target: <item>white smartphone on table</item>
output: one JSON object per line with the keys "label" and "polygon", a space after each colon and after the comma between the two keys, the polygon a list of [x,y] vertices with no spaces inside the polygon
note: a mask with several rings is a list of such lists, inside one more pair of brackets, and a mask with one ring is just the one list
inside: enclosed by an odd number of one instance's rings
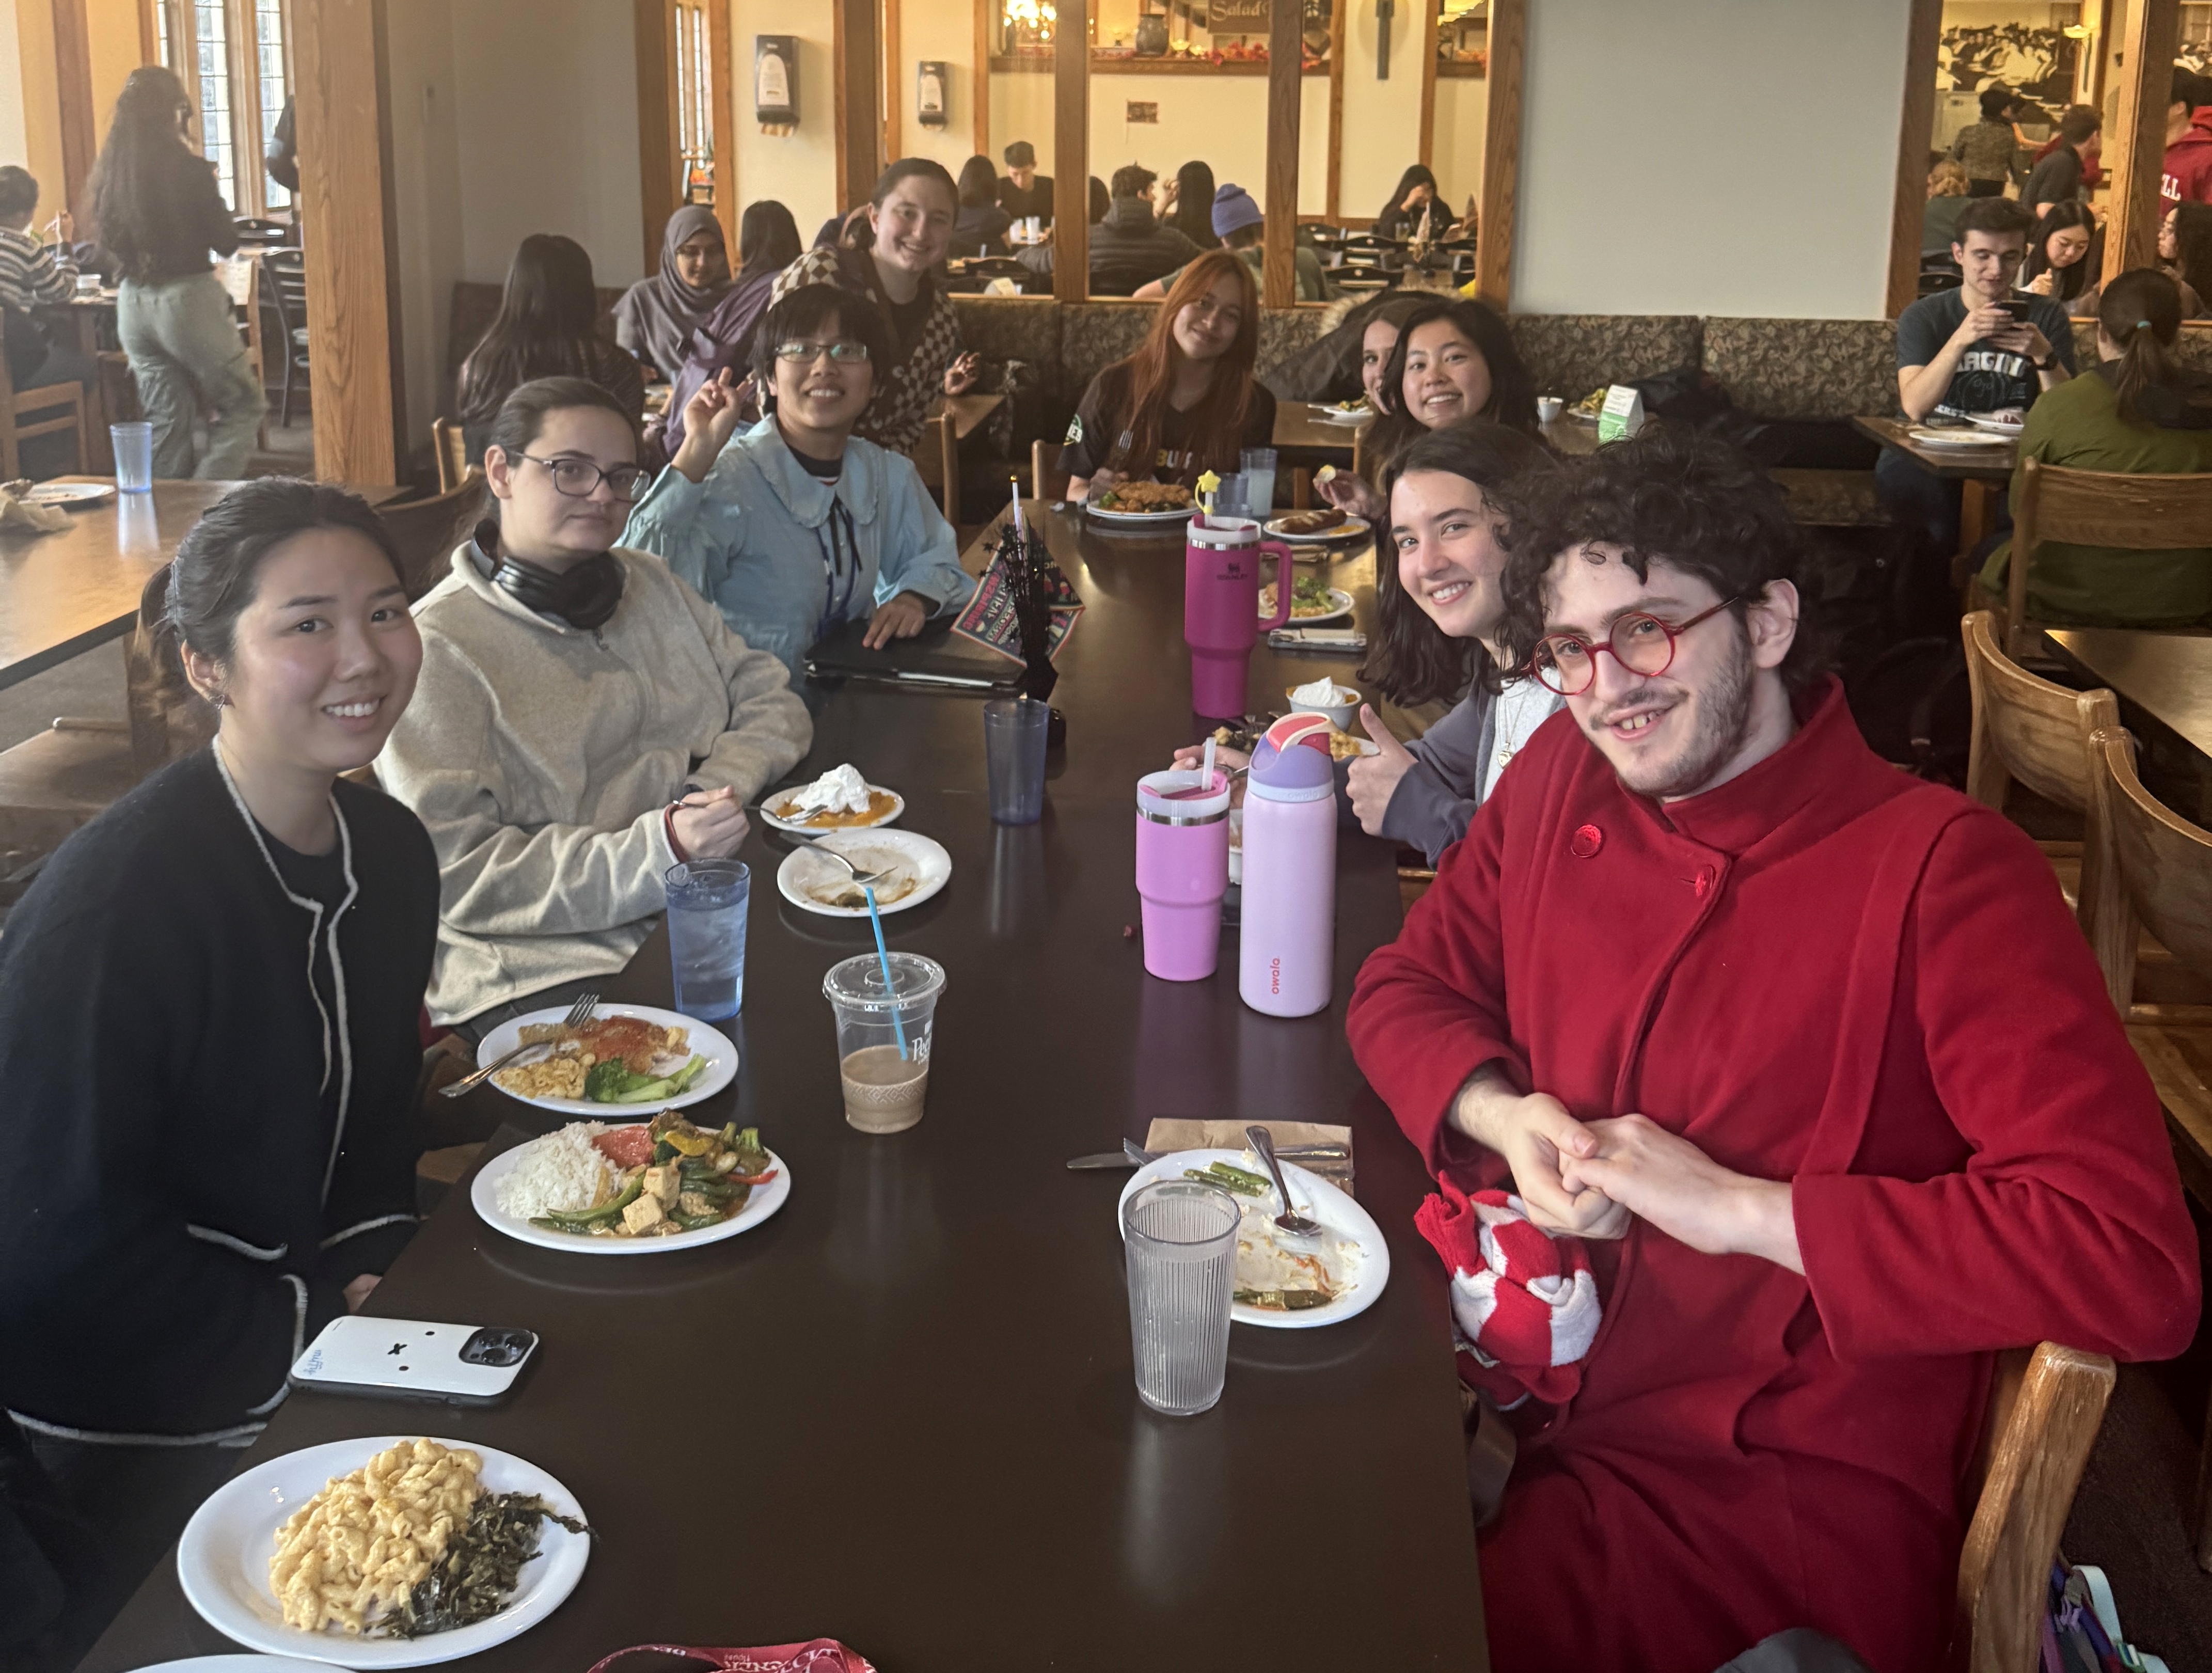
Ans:
{"label": "white smartphone on table", "polygon": [[330,1321],[291,1368],[289,1381],[295,1388],[332,1393],[475,1405],[494,1405],[507,1396],[534,1356],[540,1339],[528,1329],[347,1315]]}

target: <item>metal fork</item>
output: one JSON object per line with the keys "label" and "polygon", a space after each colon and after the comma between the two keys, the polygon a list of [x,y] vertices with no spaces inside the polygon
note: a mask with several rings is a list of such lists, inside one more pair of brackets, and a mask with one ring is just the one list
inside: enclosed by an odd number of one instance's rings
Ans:
{"label": "metal fork", "polygon": [[862,873],[849,858],[836,849],[825,845],[821,839],[801,836],[792,833],[783,833],[797,846],[805,847],[834,860],[847,869],[855,885],[866,889],[896,875],[895,870],[888,870]]}
{"label": "metal fork", "polygon": [[[553,1046],[554,1042],[533,1042],[516,1047],[490,1063],[440,1089],[444,1096],[453,1098],[469,1092],[526,1051]],[[563,1027],[574,1029],[589,1021],[600,997],[595,990],[580,995],[562,1023]]]}

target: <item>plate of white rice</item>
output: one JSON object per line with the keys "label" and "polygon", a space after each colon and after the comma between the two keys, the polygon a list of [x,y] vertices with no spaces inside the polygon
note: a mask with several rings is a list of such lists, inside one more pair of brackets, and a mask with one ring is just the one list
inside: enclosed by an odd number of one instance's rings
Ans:
{"label": "plate of white rice", "polygon": [[613,1185],[621,1173],[591,1142],[595,1136],[611,1130],[609,1123],[582,1120],[501,1153],[480,1168],[471,1188],[471,1202],[481,1219],[496,1230],[520,1241],[544,1248],[587,1255],[619,1256],[665,1252],[717,1242],[740,1234],[777,1214],[790,1194],[790,1169],[781,1157],[769,1150],[776,1177],[754,1189],[742,1211],[719,1224],[696,1231],[653,1237],[594,1236],[560,1232],[530,1223],[554,1209],[574,1210],[590,1206],[603,1183]]}

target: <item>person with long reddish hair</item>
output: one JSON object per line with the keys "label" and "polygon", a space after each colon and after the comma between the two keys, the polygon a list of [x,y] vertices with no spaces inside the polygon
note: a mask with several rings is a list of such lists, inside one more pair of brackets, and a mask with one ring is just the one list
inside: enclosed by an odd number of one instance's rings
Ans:
{"label": "person with long reddish hair", "polygon": [[1225,474],[1239,469],[1243,448],[1270,446],[1275,415],[1274,396],[1254,378],[1260,309],[1257,289],[1249,267],[1230,251],[1215,250],[1188,264],[1164,298],[1146,340],[1134,354],[1101,370],[1086,388],[1065,438],[1059,465],[1071,475],[1067,497],[1081,500],[1129,478],[1190,482],[1206,469]]}

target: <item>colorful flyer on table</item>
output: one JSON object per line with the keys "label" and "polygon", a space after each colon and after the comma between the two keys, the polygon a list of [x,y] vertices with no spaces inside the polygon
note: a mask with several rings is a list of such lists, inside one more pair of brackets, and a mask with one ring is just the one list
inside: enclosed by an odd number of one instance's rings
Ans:
{"label": "colorful flyer on table", "polygon": [[[1007,570],[1002,560],[994,557],[979,580],[975,592],[955,623],[953,632],[1018,662],[1026,662],[1021,649],[1020,626]],[[1050,575],[1053,594],[1048,658],[1055,662],[1062,645],[1072,632],[1085,607],[1072,586],[1054,565]]]}

